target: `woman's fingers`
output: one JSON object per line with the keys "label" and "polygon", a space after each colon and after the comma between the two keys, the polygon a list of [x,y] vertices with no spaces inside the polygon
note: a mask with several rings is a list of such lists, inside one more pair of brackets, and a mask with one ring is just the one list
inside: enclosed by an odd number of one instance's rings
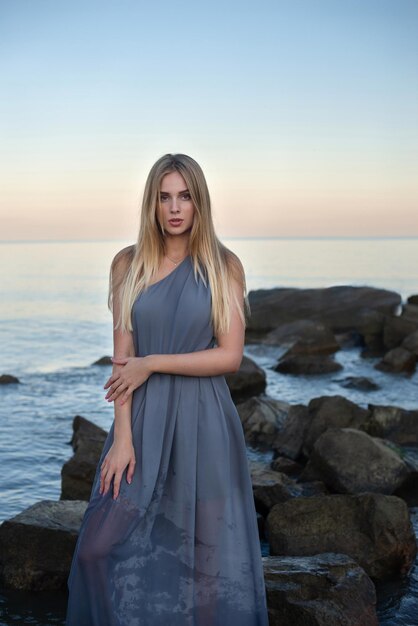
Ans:
{"label": "woman's fingers", "polygon": [[131,484],[134,472],[134,470],[136,462],[135,458],[131,458],[131,459],[128,466],[127,471],[126,477],[128,484]]}
{"label": "woman's fingers", "polygon": [[107,472],[107,468],[103,468],[101,471],[100,478],[100,484],[99,493],[102,494],[104,489],[104,485],[105,477]]}
{"label": "woman's fingers", "polygon": [[132,387],[128,387],[127,391],[124,394],[122,398],[120,403],[121,405],[125,403],[128,399],[130,395],[133,392],[134,388]]}
{"label": "woman's fingers", "polygon": [[105,397],[109,401],[115,400],[128,386],[129,388],[129,383],[126,381],[121,381],[118,385],[109,390]]}
{"label": "woman's fingers", "polygon": [[124,384],[124,381],[119,378],[118,380],[113,383],[112,384],[109,389],[105,397],[106,398],[110,397],[121,385],[126,384],[126,381]]}
{"label": "woman's fingers", "polygon": [[122,471],[121,473],[120,471],[115,473],[114,482],[113,495],[113,499],[115,499],[118,497],[119,493],[121,480],[122,476]]}

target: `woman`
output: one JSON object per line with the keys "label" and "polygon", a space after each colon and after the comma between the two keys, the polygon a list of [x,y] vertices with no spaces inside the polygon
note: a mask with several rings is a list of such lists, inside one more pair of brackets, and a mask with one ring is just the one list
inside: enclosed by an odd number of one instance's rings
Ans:
{"label": "woman", "polygon": [[154,164],[147,179],[143,199],[140,230],[137,243],[120,251],[113,259],[110,272],[109,303],[114,322],[114,353],[112,374],[105,385],[107,401],[114,402],[115,417],[103,449],[82,524],[68,580],[69,592],[66,626],[267,626],[268,622],[260,544],[242,426],[223,374],[238,371],[243,356],[245,312],[249,310],[243,266],[237,257],[219,241],[214,231],[208,187],[199,164],[184,154],[166,154]]}

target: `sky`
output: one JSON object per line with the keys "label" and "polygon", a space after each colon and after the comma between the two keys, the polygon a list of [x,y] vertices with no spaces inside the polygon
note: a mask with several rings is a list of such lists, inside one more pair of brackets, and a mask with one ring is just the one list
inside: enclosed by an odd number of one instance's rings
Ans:
{"label": "sky", "polygon": [[39,240],[136,239],[140,221],[140,208],[145,180],[154,161],[170,151],[190,154],[203,168],[211,196],[215,228],[220,238],[278,236],[418,236],[418,0],[231,0],[227,2],[100,0],[0,0],[0,241]]}

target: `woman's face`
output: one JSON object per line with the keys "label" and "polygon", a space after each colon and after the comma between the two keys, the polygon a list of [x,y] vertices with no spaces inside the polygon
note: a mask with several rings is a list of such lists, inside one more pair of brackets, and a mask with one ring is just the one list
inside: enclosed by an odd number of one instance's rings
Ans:
{"label": "woman's face", "polygon": [[[161,211],[158,215],[160,222],[163,226],[166,234],[172,235],[183,234],[192,227],[194,214],[194,206],[192,202],[190,194],[184,179],[176,170],[164,176],[161,183],[160,194]],[[171,220],[177,220],[177,222],[171,222]]]}

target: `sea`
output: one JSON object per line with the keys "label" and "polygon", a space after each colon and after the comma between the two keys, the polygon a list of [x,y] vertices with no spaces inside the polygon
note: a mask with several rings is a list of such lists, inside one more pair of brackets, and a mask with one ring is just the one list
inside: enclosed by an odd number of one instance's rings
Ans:
{"label": "sea", "polygon": [[[0,241],[0,374],[12,374],[20,380],[20,385],[0,385],[0,522],[15,515],[37,501],[45,499],[59,500],[62,465],[73,455],[70,443],[74,415],[81,415],[106,429],[111,427],[114,406],[106,401],[103,386],[110,375],[110,367],[93,365],[101,356],[112,355],[112,319],[107,303],[110,262],[117,251],[135,240],[84,241]],[[347,285],[377,287],[397,292],[405,303],[409,295],[418,294],[418,238],[307,237],[303,238],[229,238],[221,241],[238,255],[245,268],[248,291],[278,287],[314,288]],[[367,376],[381,387],[373,393],[341,387],[341,372],[319,376],[290,376],[274,372],[272,367],[280,356],[281,349],[254,344],[246,346],[244,353],[264,368],[267,378],[267,394],[284,402],[306,404],[315,396],[340,394],[366,408],[369,402],[418,410],[418,371],[409,377],[380,372],[372,367],[378,359],[359,359],[359,348],[344,349],[334,356],[344,367],[344,376]],[[0,626],[20,625],[47,626],[64,624],[66,595],[0,591]],[[418,625],[418,566],[417,562],[407,577],[378,587],[378,615],[381,626]],[[248,458],[267,458],[265,454],[248,448]],[[410,511],[418,535],[418,510]]]}

